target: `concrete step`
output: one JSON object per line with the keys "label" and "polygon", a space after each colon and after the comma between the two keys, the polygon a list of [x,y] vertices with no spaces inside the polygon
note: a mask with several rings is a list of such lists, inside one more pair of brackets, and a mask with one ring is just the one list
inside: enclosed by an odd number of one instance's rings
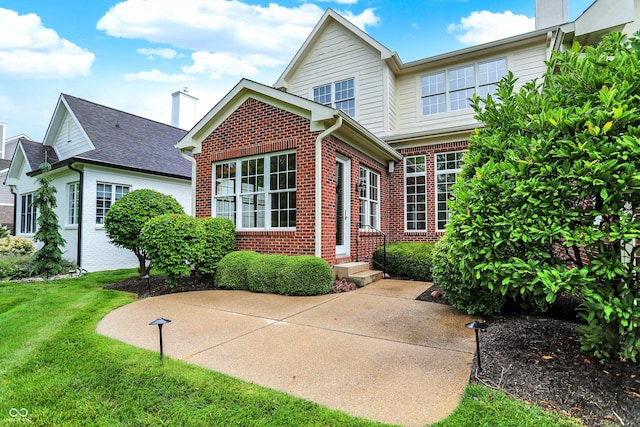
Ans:
{"label": "concrete step", "polygon": [[383,277],[383,272],[375,270],[366,270],[359,272],[355,273],[346,278],[348,280],[354,282],[358,287],[362,287],[382,279]]}
{"label": "concrete step", "polygon": [[333,267],[335,279],[340,279],[347,278],[357,273],[365,271],[369,269],[369,264],[365,262],[349,262],[347,263],[337,264]]}

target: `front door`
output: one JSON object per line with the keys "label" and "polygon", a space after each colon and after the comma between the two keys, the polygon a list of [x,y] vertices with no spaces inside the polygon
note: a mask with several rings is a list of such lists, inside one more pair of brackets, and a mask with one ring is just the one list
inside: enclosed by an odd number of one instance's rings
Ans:
{"label": "front door", "polygon": [[350,193],[349,189],[350,177],[350,160],[339,155],[336,159],[336,201],[335,205],[336,209],[336,255],[348,255],[350,247]]}

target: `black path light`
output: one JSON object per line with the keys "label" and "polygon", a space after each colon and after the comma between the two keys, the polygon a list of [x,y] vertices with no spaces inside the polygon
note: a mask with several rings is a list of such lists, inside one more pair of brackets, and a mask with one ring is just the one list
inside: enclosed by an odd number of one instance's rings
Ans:
{"label": "black path light", "polygon": [[163,358],[163,349],[162,330],[162,326],[167,323],[169,323],[172,321],[161,317],[149,323],[149,325],[158,325],[159,329],[160,352],[160,359],[162,362]]}
{"label": "black path light", "polygon": [[474,321],[466,324],[465,325],[466,328],[472,329],[475,331],[476,345],[477,361],[478,367],[477,371],[482,372],[480,353],[479,339],[478,330],[484,330],[487,328],[487,324],[482,322]]}
{"label": "black path light", "polygon": [[148,288],[148,293],[150,297],[151,294],[150,282],[150,278],[149,274],[144,275],[141,279],[146,280]]}

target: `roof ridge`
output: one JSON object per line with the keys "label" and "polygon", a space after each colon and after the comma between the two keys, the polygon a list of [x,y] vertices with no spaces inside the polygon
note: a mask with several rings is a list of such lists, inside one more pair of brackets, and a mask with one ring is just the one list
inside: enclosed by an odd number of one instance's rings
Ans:
{"label": "roof ridge", "polygon": [[105,105],[92,101],[72,95],[65,93],[61,93],[61,96],[65,98],[70,98],[93,105],[94,106],[104,108],[110,110],[114,112],[120,113],[139,119],[155,123],[167,127],[184,131],[184,129],[165,123],[136,114],[132,113],[116,108]]}

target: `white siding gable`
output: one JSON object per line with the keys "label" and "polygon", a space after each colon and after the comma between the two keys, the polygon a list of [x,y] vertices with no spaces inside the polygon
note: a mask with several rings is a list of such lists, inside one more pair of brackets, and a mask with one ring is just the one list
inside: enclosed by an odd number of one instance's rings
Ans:
{"label": "white siding gable", "polygon": [[376,135],[386,135],[389,130],[388,115],[384,113],[388,106],[389,85],[384,80],[385,75],[392,75],[385,71],[386,65],[382,59],[380,52],[368,44],[338,23],[332,22],[322,33],[297,66],[296,71],[289,82],[288,91],[293,94],[313,100],[313,87],[330,84],[347,79],[353,78],[355,87],[355,119]]}
{"label": "white siding gable", "polygon": [[70,115],[68,111],[65,111],[63,117],[57,130],[57,133],[53,139],[53,143],[52,145],[59,157],[59,160],[63,160],[93,149],[93,146],[84,133],[78,125],[74,118]]}

